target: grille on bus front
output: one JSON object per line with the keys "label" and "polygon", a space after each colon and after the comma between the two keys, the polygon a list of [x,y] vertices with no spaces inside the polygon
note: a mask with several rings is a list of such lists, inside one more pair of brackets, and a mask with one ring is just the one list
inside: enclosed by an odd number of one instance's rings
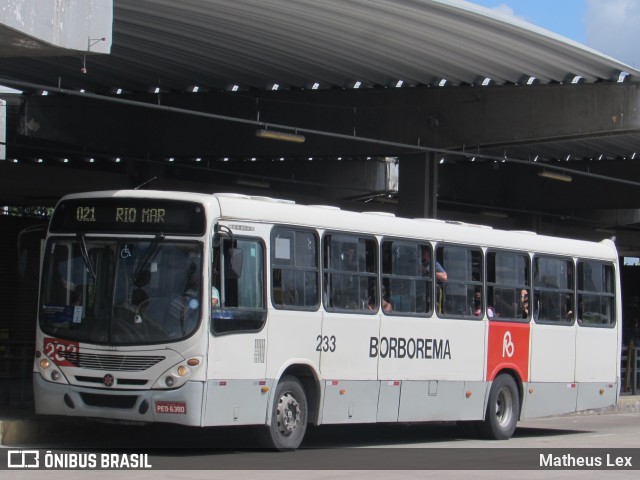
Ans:
{"label": "grille on bus front", "polygon": [[145,370],[164,360],[165,356],[142,356],[104,355],[70,352],[59,352],[66,360],[77,367],[100,370],[121,371],[140,371]]}
{"label": "grille on bus front", "polygon": [[136,396],[120,396],[108,395],[85,393],[81,393],[80,395],[84,403],[89,406],[110,408],[129,409],[133,408],[136,402],[137,398]]}

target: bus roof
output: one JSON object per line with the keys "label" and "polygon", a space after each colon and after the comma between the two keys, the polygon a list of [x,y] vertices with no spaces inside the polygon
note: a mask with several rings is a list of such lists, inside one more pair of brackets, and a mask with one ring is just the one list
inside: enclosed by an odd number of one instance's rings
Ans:
{"label": "bus roof", "polygon": [[330,230],[355,232],[384,236],[419,239],[529,251],[595,258],[617,261],[617,252],[613,241],[607,239],[600,242],[595,242],[542,235],[531,232],[500,230],[487,226],[475,225],[437,219],[410,219],[383,212],[355,212],[325,205],[301,205],[289,200],[230,193],[207,194],[187,192],[144,190],[116,190],[70,194],[63,199],[94,197],[162,198],[200,202],[208,208],[219,209],[220,219],[292,225]]}

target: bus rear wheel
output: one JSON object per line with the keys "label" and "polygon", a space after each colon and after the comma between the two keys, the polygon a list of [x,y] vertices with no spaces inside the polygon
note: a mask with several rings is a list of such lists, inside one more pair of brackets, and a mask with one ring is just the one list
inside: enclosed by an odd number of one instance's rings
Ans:
{"label": "bus rear wheel", "polygon": [[511,438],[515,430],[519,416],[520,407],[518,389],[515,380],[509,374],[502,374],[494,379],[491,388],[484,421],[478,425],[478,429],[482,436],[486,438],[498,440],[505,440]]}
{"label": "bus rear wheel", "polygon": [[275,391],[270,423],[264,430],[264,440],[267,447],[279,450],[294,450],[301,444],[306,431],[308,415],[308,404],[303,386],[297,378],[292,376],[284,376],[278,384]]}

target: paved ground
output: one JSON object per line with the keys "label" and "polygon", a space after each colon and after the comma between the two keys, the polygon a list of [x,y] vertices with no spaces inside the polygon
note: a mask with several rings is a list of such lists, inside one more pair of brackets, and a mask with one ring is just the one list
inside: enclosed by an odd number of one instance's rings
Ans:
{"label": "paved ground", "polygon": [[[36,416],[31,409],[5,408],[0,407],[0,446],[16,446],[21,444],[46,443],[46,439],[69,426],[69,422],[81,422],[81,419],[66,419]],[[640,413],[640,395],[630,395],[624,394],[616,406],[595,410],[591,410],[570,414],[579,416],[590,415],[607,415],[623,413]]]}

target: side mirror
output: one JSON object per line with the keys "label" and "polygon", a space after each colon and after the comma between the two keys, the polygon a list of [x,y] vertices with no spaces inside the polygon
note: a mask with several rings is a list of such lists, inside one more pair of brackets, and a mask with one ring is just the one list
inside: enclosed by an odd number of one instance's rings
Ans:
{"label": "side mirror", "polygon": [[238,248],[231,248],[229,251],[229,266],[228,277],[232,279],[236,279],[240,278],[242,272],[243,258],[243,250]]}

